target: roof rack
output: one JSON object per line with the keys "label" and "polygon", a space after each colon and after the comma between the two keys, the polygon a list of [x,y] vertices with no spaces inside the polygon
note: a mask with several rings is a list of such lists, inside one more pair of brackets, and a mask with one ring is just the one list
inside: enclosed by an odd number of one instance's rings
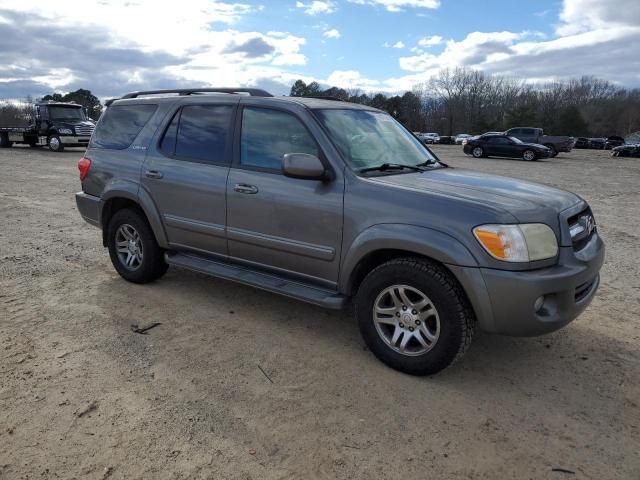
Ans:
{"label": "roof rack", "polygon": [[299,98],[305,98],[320,99],[327,100],[344,102],[348,102],[349,101],[335,96],[309,95],[305,95]]}
{"label": "roof rack", "polygon": [[136,98],[140,96],[152,95],[169,94],[174,93],[183,96],[206,93],[242,94],[247,94],[251,96],[264,97],[270,97],[274,96],[265,90],[254,88],[191,88],[187,89],[167,89],[153,90],[130,92],[119,98],[110,99],[105,102],[106,107],[110,105],[116,100],[123,99]]}

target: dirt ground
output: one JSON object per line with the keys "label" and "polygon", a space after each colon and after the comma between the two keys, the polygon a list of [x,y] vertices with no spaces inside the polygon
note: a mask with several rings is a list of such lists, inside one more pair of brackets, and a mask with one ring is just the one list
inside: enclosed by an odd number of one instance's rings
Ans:
{"label": "dirt ground", "polygon": [[[435,152],[452,165],[544,182],[578,192],[590,202],[608,249],[599,293],[587,311],[567,328],[545,337],[524,339],[479,335],[464,360],[433,378],[415,378],[386,368],[365,348],[354,321],[346,314],[328,311],[246,287],[175,269],[155,284],[139,286],[122,281],[111,266],[99,231],[83,222],[76,210],[73,195],[79,188],[76,164],[83,150],[55,154],[42,149],[14,148],[0,151],[0,479],[135,479],[139,478],[186,479],[399,479],[640,479],[640,159],[611,159],[607,152],[578,150],[551,160],[531,163],[516,160],[470,159],[456,146],[435,146]],[[143,325],[162,322],[145,336],[131,331],[131,324]]]}

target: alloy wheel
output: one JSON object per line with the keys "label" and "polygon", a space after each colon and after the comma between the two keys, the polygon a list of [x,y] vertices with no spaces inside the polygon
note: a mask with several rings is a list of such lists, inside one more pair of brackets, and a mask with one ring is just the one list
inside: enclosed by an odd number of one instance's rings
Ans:
{"label": "alloy wheel", "polygon": [[124,267],[130,270],[136,270],[141,266],[143,259],[143,247],[140,235],[134,227],[129,224],[122,224],[116,231],[115,239],[117,255],[119,260]]}
{"label": "alloy wheel", "polygon": [[431,300],[422,291],[407,285],[392,285],[381,292],[375,300],[373,310],[373,320],[378,334],[385,344],[398,353],[409,356],[416,356],[425,354],[434,347],[440,334],[440,319],[437,311]]}

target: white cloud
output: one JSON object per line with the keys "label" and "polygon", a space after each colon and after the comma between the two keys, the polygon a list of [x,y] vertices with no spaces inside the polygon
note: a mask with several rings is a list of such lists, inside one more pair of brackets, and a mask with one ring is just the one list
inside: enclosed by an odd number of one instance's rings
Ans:
{"label": "white cloud", "polygon": [[271,64],[275,65],[305,65],[307,62],[305,55],[297,53],[292,53],[290,54],[285,54],[275,57]]}
{"label": "white cloud", "polygon": [[303,9],[304,13],[309,15],[326,14],[332,13],[336,11],[335,5],[333,1],[326,1],[314,0],[306,4],[300,1],[296,1],[296,8]]}
{"label": "white cloud", "polygon": [[332,86],[336,86],[342,88],[352,88],[369,89],[376,88],[380,85],[378,81],[368,79],[356,70],[336,70],[327,78],[326,83]]}
{"label": "white cloud", "polygon": [[615,0],[615,2],[604,2],[600,0],[565,0],[560,16],[562,23],[557,29],[557,33],[561,36],[574,34],[596,29],[607,29],[623,26],[640,27],[640,2],[636,0]]}
{"label": "white cloud", "polygon": [[424,47],[428,47],[438,45],[443,42],[443,37],[438,35],[433,35],[435,36],[427,36],[422,38],[418,41],[418,45]]}
{"label": "white cloud", "polygon": [[364,4],[384,7],[387,11],[394,12],[399,12],[406,8],[437,9],[440,5],[440,0],[348,0],[349,2],[362,5]]}
{"label": "white cloud", "polygon": [[[82,10],[66,1],[54,6],[44,0],[25,1],[1,0],[0,12],[6,21],[0,23],[0,80],[3,92],[18,91],[20,84],[27,95],[54,89],[88,87],[101,96],[124,93],[133,88],[155,88],[178,85],[221,85],[226,78],[229,85],[254,85],[259,81],[271,85],[277,79],[306,76],[282,70],[295,66],[306,65],[307,58],[302,51],[306,39],[284,32],[243,31],[233,28],[241,17],[260,8],[237,3],[226,3],[208,0],[189,0],[189,8],[173,9],[157,8],[157,2],[150,0],[103,0],[99,2],[84,2]],[[37,36],[45,40],[39,48],[29,40]],[[70,35],[83,39],[84,44],[78,44]],[[140,18],[144,18],[146,28],[141,27]]]}
{"label": "white cloud", "polygon": [[[353,55],[340,51],[328,51],[330,57],[344,60],[342,70],[318,72],[312,77],[305,66],[312,61],[305,54],[306,39],[286,31],[242,31],[243,17],[261,10],[247,1],[187,0],[188,8],[164,9],[157,7],[157,0],[84,0],[82,10],[71,2],[52,3],[48,0],[0,0],[0,83],[3,97],[9,92],[46,93],[52,89],[90,88],[101,96],[118,94],[133,89],[199,85],[257,85],[282,94],[296,78],[349,88],[394,92],[410,89],[444,68],[466,67],[531,80],[578,77],[586,74],[640,87],[640,60],[636,46],[640,44],[640,0],[616,0],[615,8],[599,0],[564,0],[555,34],[548,38],[531,31],[471,32],[462,38],[445,40],[440,35],[424,36],[398,57],[399,73],[392,78],[368,77],[353,67]],[[355,3],[377,6],[392,11],[413,7],[415,16],[438,6],[439,0],[349,0]],[[303,0],[295,4],[299,13],[319,15],[336,11],[339,2]],[[340,38],[343,33],[323,22],[317,22],[316,30],[326,38]],[[383,43],[386,48],[407,48],[403,41]],[[315,66],[320,69],[329,64],[318,53]],[[441,44],[436,53],[429,49]],[[553,21],[549,13],[545,20]]]}
{"label": "white cloud", "polygon": [[341,37],[341,34],[336,28],[325,31],[323,34],[324,37],[328,38],[337,39]]}
{"label": "white cloud", "polygon": [[233,3],[205,0],[190,0],[187,8],[159,8],[156,0],[114,0],[94,2],[84,1],[81,9],[76,2],[51,2],[47,0],[2,0],[2,8],[14,12],[33,13],[46,18],[52,25],[61,27],[80,24],[100,28],[108,27],[114,45],[127,45],[132,43],[149,51],[160,50],[176,54],[181,53],[195,45],[205,44],[209,41],[208,34],[212,23],[233,24],[243,16],[260,8],[241,3]]}

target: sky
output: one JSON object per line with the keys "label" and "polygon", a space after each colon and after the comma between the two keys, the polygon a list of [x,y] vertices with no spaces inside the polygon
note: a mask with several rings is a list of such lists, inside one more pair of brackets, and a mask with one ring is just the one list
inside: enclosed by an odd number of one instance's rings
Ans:
{"label": "sky", "polygon": [[399,93],[425,82],[443,68],[464,67],[535,82],[592,75],[628,87],[640,87],[640,0],[413,0],[247,0],[235,1],[193,0],[170,1],[150,0],[0,0],[0,98],[19,98],[86,88],[103,99],[142,89],[207,86],[222,87],[262,87],[277,95],[286,94],[295,80],[317,81],[322,85],[376,92]]}

